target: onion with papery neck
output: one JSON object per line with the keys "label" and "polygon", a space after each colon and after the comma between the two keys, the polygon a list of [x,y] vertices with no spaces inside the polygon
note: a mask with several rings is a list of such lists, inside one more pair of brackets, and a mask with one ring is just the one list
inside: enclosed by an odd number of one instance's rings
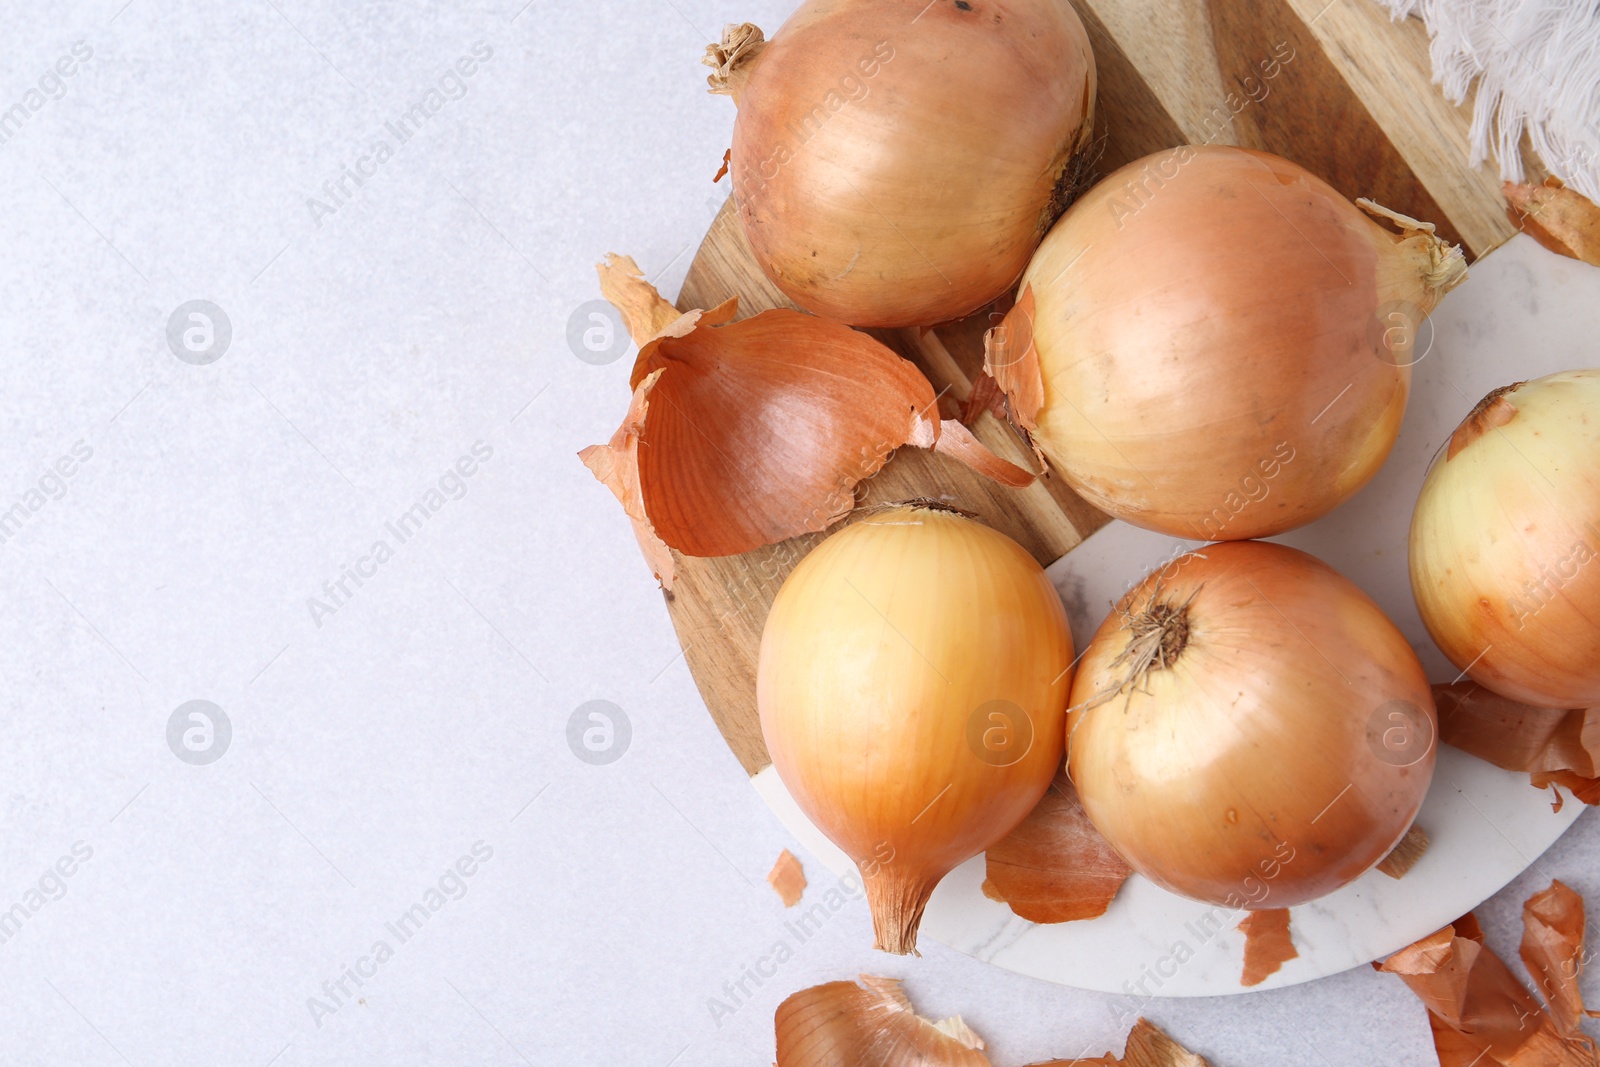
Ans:
{"label": "onion with papery neck", "polygon": [[1001,295],[1019,277],[1039,241],[1074,191],[1092,129],[1096,69],[1087,36],[1070,3],[1057,0],[808,0],[768,42],[752,24],[728,26],[721,43],[707,50],[713,91],[732,95],[738,109],[729,164],[741,220],[758,263],[784,293],[807,310],[861,326],[931,325],[965,316]]}
{"label": "onion with papery neck", "polygon": [[1074,489],[1096,506],[1135,525],[1188,539],[1235,540],[1276,534],[1318,518],[1355,493],[1379,469],[1396,439],[1408,397],[1417,328],[1443,294],[1465,276],[1462,254],[1433,235],[1433,226],[1363,203],[1402,232],[1380,226],[1331,187],[1294,163],[1265,153],[1217,146],[1177,148],[1127,165],[1084,194],[1051,230],[1022,278],[1017,305],[990,338],[987,368],[1007,394],[1013,416]]}

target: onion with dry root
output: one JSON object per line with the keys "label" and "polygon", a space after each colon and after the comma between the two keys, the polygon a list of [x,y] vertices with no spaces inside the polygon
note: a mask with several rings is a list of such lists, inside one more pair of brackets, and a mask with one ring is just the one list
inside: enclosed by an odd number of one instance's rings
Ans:
{"label": "onion with dry root", "polygon": [[807,0],[768,42],[752,24],[728,25],[721,43],[708,49],[712,91],[732,95],[738,109],[729,164],[743,227],[762,270],[792,299],[809,310],[860,326],[930,325],[962,317],[997,297],[1014,283],[1073,190],[1092,128],[1096,70],[1087,34],[1070,4],[1059,0]]}
{"label": "onion with dry root", "polygon": [[1562,709],[1600,706],[1600,369],[1565,372],[1495,390],[1482,400],[1459,427],[1426,478],[1413,517],[1410,539],[1410,581],[1421,617],[1441,651],[1476,682],[1497,693],[1528,704]]}
{"label": "onion with dry root", "polygon": [[1175,893],[1228,907],[1283,908],[1314,899],[1350,882],[1386,856],[1410,827],[1431,780],[1438,728],[1427,678],[1405,637],[1360,589],[1319,560],[1295,549],[1259,541],[1208,545],[1155,571],[1126,596],[1097,632],[1080,662],[1069,715],[1069,771],[1091,820],[1135,870]]}
{"label": "onion with dry root", "polygon": [[1041,799],[1062,759],[1065,709],[1073,659],[1071,635],[1060,600],[1038,563],[1008,536],[937,505],[914,503],[876,511],[825,540],[793,569],[774,601],[761,640],[757,685],[760,722],[775,769],[806,815],[859,866],[872,913],[877,947],[895,953],[914,952],[918,925],[932,889],[947,872],[1007,835]]}
{"label": "onion with dry root", "polygon": [[1013,417],[1076,490],[1101,509],[1139,526],[1190,539],[1233,540],[1271,535],[1319,518],[1360,489],[1384,463],[1398,433],[1408,396],[1416,328],[1444,294],[1465,276],[1462,253],[1433,235],[1433,226],[1360,202],[1403,232],[1381,227],[1327,184],[1287,159],[1239,148],[1190,146],[1151,155],[1112,174],[1075,202],[1042,243],[1021,282],[1018,303],[991,336],[986,368],[1007,393]]}

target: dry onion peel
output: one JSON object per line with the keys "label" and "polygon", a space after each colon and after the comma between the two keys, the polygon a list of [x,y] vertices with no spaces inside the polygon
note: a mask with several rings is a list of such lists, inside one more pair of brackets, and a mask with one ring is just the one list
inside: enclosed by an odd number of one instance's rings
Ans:
{"label": "dry onion peel", "polygon": [[1556,1021],[1482,940],[1476,921],[1469,915],[1387,958],[1376,968],[1399,976],[1427,1007],[1441,1065],[1492,1067],[1593,1067],[1600,1063],[1592,1040],[1580,1034],[1563,1036]]}
{"label": "dry onion peel", "polygon": [[1584,949],[1586,918],[1582,898],[1562,881],[1554,880],[1550,887],[1526,900],[1523,911],[1524,931],[1520,949],[1520,955],[1559,1030],[1567,1037],[1575,1034],[1583,1017],[1600,1015],[1585,1009],[1578,982],[1587,959]]}
{"label": "dry onion peel", "polygon": [[1376,865],[1376,869],[1388,876],[1397,880],[1404,877],[1410,871],[1426,852],[1430,844],[1430,840],[1426,832],[1419,826],[1413,825],[1389,854]]}
{"label": "dry onion peel", "polygon": [[859,983],[844,981],[830,982],[796,992],[780,1003],[775,1014],[777,1067],[989,1067],[990,1061],[982,1052],[985,1043],[958,1017],[935,1023],[917,1014],[897,979],[862,975]]}
{"label": "dry onion peel", "polygon": [[1006,485],[1031,483],[1033,475],[991,453],[959,423],[941,423],[932,386],[916,367],[867,335],[834,322],[787,310],[771,310],[735,323],[736,297],[710,310],[680,313],[661,297],[629,257],[611,256],[599,268],[602,292],[621,312],[639,350],[629,382],[634,391],[625,421],[608,443],[582,450],[580,458],[623,504],[656,577],[670,590],[674,568],[668,546],[691,556],[726,556],[830,526],[853,508],[855,485],[881,468],[895,449],[908,444],[935,449]]}
{"label": "dry onion peel", "polygon": [[[1074,489],[1095,505],[1134,524],[1183,538],[1238,540],[1281,532],[1322,516],[1374,476],[1395,443],[1409,392],[1415,333],[1444,293],[1466,277],[1462,252],[1439,239],[1430,225],[1364,202],[1358,207],[1306,170],[1277,156],[1226,146],[1188,146],[1145,157],[1112,174],[1075,202],[1042,242],[1020,284],[1018,302],[990,339],[987,368],[1008,393],[1013,416]],[[1370,213],[1398,226],[1399,234],[1368,217]]]}
{"label": "dry onion peel", "polygon": [[1092,822],[1135,870],[1179,895],[1236,908],[1288,907],[1319,897],[1353,880],[1388,855],[1412,823],[1432,776],[1437,725],[1426,675],[1405,637],[1361,589],[1313,556],[1279,544],[1245,541],[1207,545],[1156,570],[1124,597],[1093,638],[1078,667],[1069,714],[1069,771]]}
{"label": "dry onion peel", "polygon": [[1514,225],[1531,236],[1546,248],[1565,256],[1594,265],[1600,265],[1600,208],[1580,193],[1564,187],[1560,180],[1552,177],[1540,185],[1505,182],[1501,189],[1508,203],[1507,213]]}
{"label": "dry onion peel", "polygon": [[1284,962],[1298,957],[1298,952],[1293,943],[1290,927],[1290,912],[1286,907],[1251,911],[1237,926],[1245,935],[1244,963],[1240,984],[1246,987],[1258,985],[1280,969]]}
{"label": "dry onion peel", "polygon": [[1017,916],[1038,923],[1057,923],[1094,918],[1103,915],[1132,870],[1091,824],[1066,773],[1059,773],[1039,804],[1009,835],[986,851],[986,877],[981,890],[990,898],[1007,904]]}
{"label": "dry onion peel", "polygon": [[783,849],[766,879],[783,902],[785,907],[792,907],[799,902],[807,885],[802,866],[797,858],[788,850]]}
{"label": "dry onion peel", "polygon": [[1126,1040],[1123,1056],[1118,1058],[1109,1053],[1102,1057],[1087,1059],[1056,1060],[1035,1064],[1029,1067],[1210,1067],[1208,1061],[1185,1048],[1142,1016],[1136,1022]]}
{"label": "dry onion peel", "polygon": [[1506,770],[1530,772],[1533,785],[1542,788],[1554,784],[1566,786],[1587,804],[1600,803],[1600,708],[1566,710],[1527,705],[1496,694],[1475,683],[1465,682],[1433,687],[1440,720],[1440,740]]}
{"label": "dry onion peel", "polygon": [[1037,562],[1014,541],[987,526],[937,505],[919,504],[878,509],[823,541],[788,575],[771,608],[760,643],[757,696],[763,736],[779,777],[810,820],[859,865],[873,918],[876,947],[898,954],[915,951],[917,925],[933,888],[950,870],[1002,839],[1035,807],[1062,762],[1066,701],[1073,663],[1071,635],[1061,601]]}
{"label": "dry onion peel", "polygon": [[806,0],[769,41],[751,24],[727,26],[721,42],[708,49],[712,91],[732,96],[737,106],[731,171],[742,224],[756,258],[771,280],[799,305],[857,326],[922,326],[959,319],[1001,295],[1020,276],[1039,240],[1075,191],[1092,138],[1096,77],[1091,42],[1071,5],[1055,0],[984,0],[980,3],[915,0]]}

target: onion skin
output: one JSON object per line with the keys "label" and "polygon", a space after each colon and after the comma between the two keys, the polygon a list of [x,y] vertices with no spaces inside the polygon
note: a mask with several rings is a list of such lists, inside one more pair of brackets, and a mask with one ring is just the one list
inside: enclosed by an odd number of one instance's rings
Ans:
{"label": "onion skin", "polygon": [[1567,709],[1600,706],[1600,369],[1568,371],[1494,392],[1469,415],[1427,475],[1414,513],[1410,538],[1410,569],[1413,594],[1426,627],[1441,651],[1474,681],[1499,695],[1536,706]]}
{"label": "onion skin", "polygon": [[1414,331],[1445,290],[1465,276],[1460,253],[1432,236],[1430,226],[1403,218],[1405,237],[1377,224],[1335,190],[1294,163],[1269,154],[1225,146],[1190,146],[1155,154],[1118,170],[1076,201],[1041,244],[1020,286],[1032,294],[1032,335],[1043,392],[1032,415],[1034,441],[1079,494],[1110,514],[1142,527],[1185,538],[1231,540],[1269,536],[1313,521],[1351,496],[1375,474],[1393,447],[1407,403]]}
{"label": "onion skin", "polygon": [[[1233,908],[1279,908],[1304,903],[1345,885],[1385,857],[1411,826],[1432,777],[1438,726],[1427,678],[1404,636],[1360,589],[1316,558],[1283,545],[1231,541],[1192,552],[1144,579],[1101,626],[1080,662],[1069,717],[1069,771],[1091,820],[1134,869],[1174,893]],[[1138,614],[1154,603],[1183,604],[1189,597],[1187,639],[1170,666],[1153,668],[1137,686],[1120,686],[1128,667],[1112,663],[1130,642],[1123,609]],[[1398,700],[1413,706],[1414,750],[1386,754],[1383,733],[1394,726],[1385,707]]]}
{"label": "onion skin", "polygon": [[[776,596],[761,641],[757,686],[762,733],[779,775],[806,815],[859,865],[874,920],[877,947],[896,953],[914,952],[917,923],[936,882],[952,869],[1007,835],[1041,799],[1062,760],[1066,701],[1073,659],[1070,630],[1059,598],[1037,562],[1012,540],[986,526],[948,511],[902,505],[864,518],[826,540],[797,565]],[[1032,736],[1024,747],[1022,727],[1011,733],[1015,748],[987,758],[971,737],[989,724],[985,707],[1002,700],[1026,712]]]}
{"label": "onion skin", "polygon": [[1091,137],[1096,68],[1086,32],[1070,4],[1060,0],[808,0],[728,85],[738,107],[730,164],[743,227],[763,271],[786,295],[808,310],[855,325],[886,327],[935,324],[963,317],[1001,295],[1014,283],[1070,193],[1073,160]]}

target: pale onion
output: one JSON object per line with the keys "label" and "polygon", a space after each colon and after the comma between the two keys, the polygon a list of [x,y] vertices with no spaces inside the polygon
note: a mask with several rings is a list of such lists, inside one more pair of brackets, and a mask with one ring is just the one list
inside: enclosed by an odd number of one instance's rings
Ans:
{"label": "pale onion", "polygon": [[934,886],[947,872],[1007,835],[1041,799],[1062,759],[1065,709],[1073,659],[1071,635],[1060,600],[1038,563],[1010,538],[972,519],[924,502],[878,510],[827,539],[799,563],[778,592],[762,636],[758,673],[758,702],[763,735],[775,769],[803,811],[861,870],[879,948],[900,954],[914,951],[921,914]]}
{"label": "pale onion", "polygon": [[1049,0],[807,0],[768,42],[752,24],[726,27],[722,43],[707,50],[713,91],[731,94],[738,108],[729,163],[742,223],[760,267],[792,300],[810,310],[859,326],[928,325],[960,318],[998,297],[1019,277],[1038,243],[1072,194],[1092,132],[1096,69],[1087,34],[1069,2]]}
{"label": "pale onion", "polygon": [[1189,539],[1232,540],[1270,535],[1312,521],[1351,496],[1376,473],[1395,441],[1407,401],[1416,328],[1446,291],[1465,276],[1462,254],[1433,235],[1432,226],[1362,203],[1405,231],[1401,235],[1377,224],[1327,184],[1292,162],[1264,153],[1223,146],[1190,146],[1162,152],[1127,165],[1085,193],[1050,231],[1022,279],[1017,306],[991,338],[988,369],[1006,391],[1015,418],[1071,485],[1091,503],[1136,525]]}
{"label": "pale onion", "polygon": [[1233,908],[1279,908],[1304,903],[1348,883],[1386,856],[1409,828],[1432,777],[1438,728],[1427,678],[1404,636],[1360,589],[1319,560],[1295,549],[1263,542],[1230,542],[1203,547],[1154,572],[1128,594],[1096,633],[1080,662],[1069,718],[1068,769],[1091,820],[1135,870],[1175,893]]}
{"label": "pale onion", "polygon": [[1411,584],[1422,619],[1440,650],[1474,681],[1499,694],[1528,704],[1564,709],[1600,706],[1600,369],[1570,371],[1493,391],[1471,411],[1426,477],[1413,518],[1410,541]]}

